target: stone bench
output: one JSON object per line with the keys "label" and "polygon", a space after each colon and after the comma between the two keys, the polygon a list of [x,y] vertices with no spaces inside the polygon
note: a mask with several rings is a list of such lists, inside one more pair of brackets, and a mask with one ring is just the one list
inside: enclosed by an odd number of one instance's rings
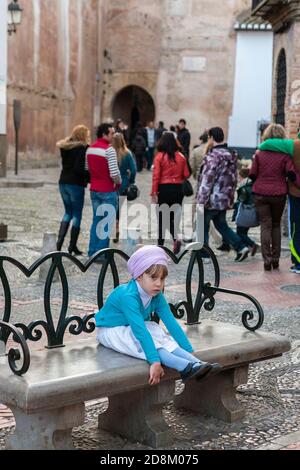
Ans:
{"label": "stone bench", "polygon": [[109,409],[99,416],[99,427],[125,437],[133,441],[139,441],[152,447],[166,447],[172,443],[171,433],[163,418],[162,407],[173,399],[176,405],[200,414],[207,414],[231,423],[244,417],[244,411],[235,395],[236,387],[247,382],[249,364],[279,356],[290,349],[290,342],[283,337],[270,334],[246,331],[241,327],[205,319],[201,324],[184,327],[198,357],[205,360],[219,363],[224,367],[220,373],[203,381],[191,381],[185,384],[184,391],[175,397],[175,381],[180,376],[173,370],[165,369],[166,373],[160,384],[156,386],[148,386],[149,366],[146,362],[120,354],[97,345],[95,337],[70,342],[62,349],[40,351],[32,354],[30,371],[22,378],[11,373],[4,358],[0,358],[0,402],[8,406],[13,412],[16,422],[16,432],[7,439],[7,449],[73,449],[71,436],[72,428],[83,424],[86,401],[105,397],[109,397]]}
{"label": "stone bench", "polygon": [[[103,250],[84,264],[67,253],[52,253],[43,257],[28,269],[12,258],[0,257],[0,277],[4,290],[4,314],[0,324],[0,339],[6,344],[7,356],[0,354],[0,402],[12,409],[16,422],[16,432],[7,439],[7,449],[73,449],[71,436],[72,428],[81,425],[84,419],[85,402],[105,397],[109,398],[109,407],[106,413],[99,415],[99,426],[103,429],[122,435],[130,440],[142,442],[152,447],[166,447],[171,444],[172,437],[162,415],[162,407],[173,399],[176,407],[183,407],[199,414],[204,413],[229,422],[242,419],[244,412],[235,395],[236,387],[247,382],[249,364],[279,356],[290,349],[290,342],[283,337],[256,331],[263,324],[263,311],[257,300],[245,293],[223,289],[219,285],[220,275],[217,260],[210,248],[204,247],[211,257],[215,270],[212,282],[204,282],[204,268],[199,250],[191,253],[186,275],[187,299],[170,305],[173,314],[180,320],[186,315],[186,323],[181,322],[199,358],[213,362],[218,362],[224,367],[218,375],[199,381],[188,382],[179,396],[175,395],[175,381],[179,379],[178,372],[168,369],[159,386],[148,386],[149,366],[146,362],[123,355],[99,346],[96,341],[93,314],[82,317],[67,317],[69,299],[68,282],[63,262],[64,258],[69,258],[82,272],[86,272]],[[44,301],[46,319],[24,324],[11,324],[11,291],[4,267],[4,262],[11,263],[29,277],[50,257],[52,261],[45,284]],[[250,309],[242,312],[242,322],[245,328],[225,323],[206,320],[199,321],[201,306],[211,311],[215,303],[214,294],[219,291],[244,296],[256,307],[258,320]],[[99,272],[97,295],[98,308],[102,307],[104,297],[103,288],[107,271],[110,266],[115,287],[119,284],[119,277],[115,256],[120,256],[127,261],[128,256],[120,250],[104,250],[106,260]],[[51,287],[57,269],[62,285],[62,306],[59,318],[52,318],[51,307]],[[48,342],[47,348],[40,351],[29,351],[28,341],[39,341],[45,332]],[[194,266],[198,267],[198,287],[194,301],[191,292],[191,280],[196,278]],[[64,344],[64,335],[67,330],[77,338]],[[178,258],[166,249],[173,261],[178,264],[186,252]],[[78,337],[81,332],[89,333],[89,337],[83,339]],[[10,345],[13,339],[17,347]]]}

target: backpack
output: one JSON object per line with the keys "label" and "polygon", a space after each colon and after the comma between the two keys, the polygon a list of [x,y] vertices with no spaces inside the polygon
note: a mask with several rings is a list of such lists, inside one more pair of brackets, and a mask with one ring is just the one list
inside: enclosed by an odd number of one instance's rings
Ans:
{"label": "backpack", "polygon": [[252,188],[253,183],[251,180],[247,179],[246,183],[240,186],[237,190],[238,201],[244,204],[248,205],[253,203],[253,199]]}

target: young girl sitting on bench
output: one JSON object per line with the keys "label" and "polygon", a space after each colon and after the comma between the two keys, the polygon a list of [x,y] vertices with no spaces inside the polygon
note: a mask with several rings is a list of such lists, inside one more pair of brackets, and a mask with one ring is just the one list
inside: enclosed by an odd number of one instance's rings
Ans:
{"label": "young girl sitting on bench", "polygon": [[[115,351],[148,361],[150,365],[150,373],[149,384],[154,385],[159,383],[164,374],[162,365],[175,369],[180,373],[181,378],[184,382],[193,378],[200,379],[219,372],[221,366],[217,363],[213,364],[201,361],[192,354],[193,348],[181,327],[174,317],[163,294],[165,280],[168,274],[168,258],[166,252],[160,247],[149,245],[141,248],[132,255],[128,262],[128,270],[133,280],[114,289],[107,299],[103,307],[95,315],[97,331],[97,339],[102,345]],[[151,315],[154,311],[165,325],[170,335],[166,333],[164,329],[151,319]]]}

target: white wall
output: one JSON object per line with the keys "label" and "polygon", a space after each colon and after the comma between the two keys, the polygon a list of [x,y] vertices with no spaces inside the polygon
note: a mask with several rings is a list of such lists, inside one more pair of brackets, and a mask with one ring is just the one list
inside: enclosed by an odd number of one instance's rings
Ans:
{"label": "white wall", "polygon": [[234,92],[233,113],[229,121],[229,133],[228,142],[230,146],[243,147],[257,147],[257,122],[263,120],[271,120],[272,88],[273,39],[273,32],[251,31],[239,31],[237,38],[236,66]]}
{"label": "white wall", "polygon": [[7,72],[7,0],[0,0],[0,135],[6,134],[6,94]]}

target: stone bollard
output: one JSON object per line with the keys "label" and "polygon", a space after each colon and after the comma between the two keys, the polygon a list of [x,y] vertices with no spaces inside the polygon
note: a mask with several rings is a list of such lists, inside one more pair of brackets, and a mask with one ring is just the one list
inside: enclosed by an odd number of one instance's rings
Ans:
{"label": "stone bollard", "polygon": [[[41,255],[44,256],[49,253],[56,251],[57,251],[56,244],[57,238],[57,234],[48,232],[49,233],[44,233],[42,251]],[[41,281],[45,281],[47,277],[51,264],[51,259],[49,259],[49,260],[43,263],[40,268],[39,275],[39,280]],[[58,281],[59,279],[59,275],[57,269],[53,279],[54,281]]]}
{"label": "stone bollard", "polygon": [[2,223],[0,223],[0,242],[3,242],[7,240],[8,229],[7,225],[6,225]]}

